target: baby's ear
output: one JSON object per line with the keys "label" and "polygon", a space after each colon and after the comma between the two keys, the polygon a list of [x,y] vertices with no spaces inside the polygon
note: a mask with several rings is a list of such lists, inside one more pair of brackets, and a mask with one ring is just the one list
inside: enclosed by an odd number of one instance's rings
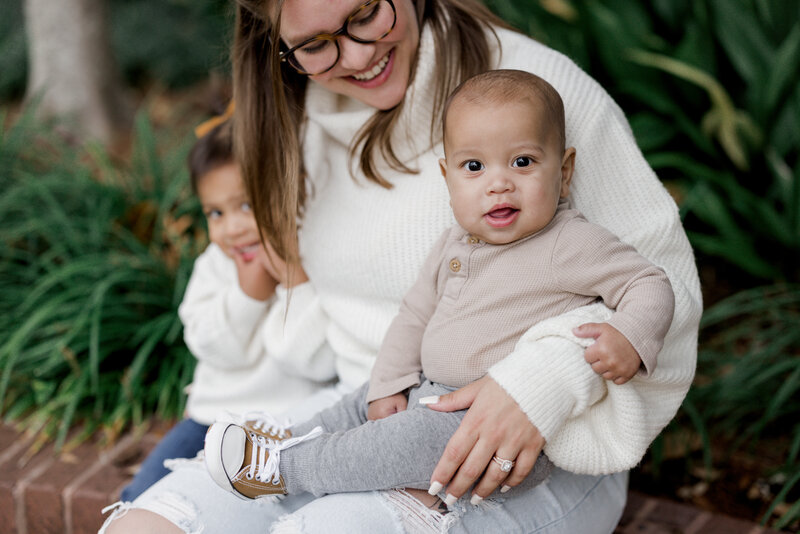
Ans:
{"label": "baby's ear", "polygon": [[440,171],[442,176],[446,179],[446,160],[445,158],[441,158],[437,161],[439,162]]}
{"label": "baby's ear", "polygon": [[560,198],[566,198],[569,194],[570,186],[574,171],[575,163],[576,151],[574,147],[570,147],[565,150],[561,166],[561,181]]}

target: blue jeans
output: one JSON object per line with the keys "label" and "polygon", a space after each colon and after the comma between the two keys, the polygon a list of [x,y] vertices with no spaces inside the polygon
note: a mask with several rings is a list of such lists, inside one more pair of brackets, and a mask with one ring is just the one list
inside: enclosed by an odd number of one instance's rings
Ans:
{"label": "blue jeans", "polygon": [[164,460],[176,458],[194,458],[199,451],[203,449],[205,436],[208,426],[196,422],[190,419],[184,419],[175,425],[164,437],[150,453],[142,464],[140,469],[131,482],[122,490],[121,497],[122,501],[132,501],[151,486],[170,472],[164,465]]}

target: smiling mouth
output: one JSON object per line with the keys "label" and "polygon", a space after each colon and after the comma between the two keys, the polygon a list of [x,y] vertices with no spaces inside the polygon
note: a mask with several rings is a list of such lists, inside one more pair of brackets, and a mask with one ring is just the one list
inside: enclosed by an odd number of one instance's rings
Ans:
{"label": "smiling mouth", "polygon": [[252,245],[233,247],[233,251],[238,254],[246,261],[252,261],[257,256],[260,244],[258,243],[253,243]]}
{"label": "smiling mouth", "polygon": [[254,243],[246,246],[233,247],[237,252],[242,253],[251,252],[257,249],[259,245],[258,243]]}
{"label": "smiling mouth", "polygon": [[382,73],[389,61],[391,50],[382,58],[370,69],[366,70],[362,72],[351,75],[351,77],[359,81],[368,81],[373,79],[377,76]]}

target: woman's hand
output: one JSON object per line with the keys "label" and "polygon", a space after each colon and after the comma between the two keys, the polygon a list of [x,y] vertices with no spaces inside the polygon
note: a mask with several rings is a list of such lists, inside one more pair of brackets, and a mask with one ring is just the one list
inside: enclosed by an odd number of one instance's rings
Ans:
{"label": "woman's hand", "polygon": [[[454,411],[470,407],[459,427],[449,441],[431,479],[430,493],[434,494],[447,485],[447,504],[451,504],[465,493],[473,483],[481,477],[473,492],[472,503],[476,504],[489,495],[502,483],[504,488],[518,485],[529,474],[545,444],[545,440],[516,402],[500,385],[487,375],[479,380],[452,393],[441,396],[438,403],[428,405],[432,409],[439,411]],[[500,458],[515,461],[514,466],[509,473],[502,471],[499,464],[491,460],[495,455]]]}

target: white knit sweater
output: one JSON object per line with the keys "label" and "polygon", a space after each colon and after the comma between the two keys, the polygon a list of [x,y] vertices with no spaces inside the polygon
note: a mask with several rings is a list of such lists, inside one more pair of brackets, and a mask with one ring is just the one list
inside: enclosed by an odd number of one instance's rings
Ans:
{"label": "white knit sweater", "polygon": [[276,415],[283,413],[326,385],[323,381],[328,381],[335,377],[333,353],[323,340],[327,320],[310,283],[295,286],[292,293],[292,307],[284,322],[286,290],[280,286],[276,289],[277,297],[265,302],[252,299],[240,289],[235,263],[217,246],[212,243],[197,259],[178,313],[184,325],[184,339],[191,352],[198,359],[187,403],[187,415],[198,423],[211,424],[221,412],[245,413],[252,410],[264,410]]}
{"label": "white knit sweater", "polygon": [[[692,252],[683,230],[675,204],[643,158],[622,112],[602,88],[566,57],[522,35],[498,29],[503,51],[495,50],[495,67],[528,70],[548,80],[560,93],[565,103],[567,144],[578,149],[572,189],[573,204],[590,220],[611,230],[667,273],[675,292],[675,316],[655,371],[649,378],[638,377],[622,387],[601,380],[582,359],[585,342],[570,335],[571,326],[607,317],[595,308],[565,315],[530,330],[509,356],[490,370],[490,374],[520,405],[547,440],[546,452],[559,466],[579,473],[604,473],[626,469],[638,463],[650,442],[675,414],[693,378],[696,358],[696,337],[702,301]],[[312,83],[308,88],[304,159],[314,190],[301,226],[300,246],[303,263],[329,319],[326,338],[337,355],[336,370],[343,383],[354,386],[366,381],[383,336],[435,239],[454,222],[445,185],[436,161],[443,155],[440,141],[430,147],[433,70],[437,59],[430,30],[422,31],[419,65],[394,136],[399,159],[421,172],[408,176],[383,166],[382,171],[394,186],[389,190],[367,182],[359,172],[352,179],[347,149],[356,132],[374,111],[356,101],[336,95]]]}

